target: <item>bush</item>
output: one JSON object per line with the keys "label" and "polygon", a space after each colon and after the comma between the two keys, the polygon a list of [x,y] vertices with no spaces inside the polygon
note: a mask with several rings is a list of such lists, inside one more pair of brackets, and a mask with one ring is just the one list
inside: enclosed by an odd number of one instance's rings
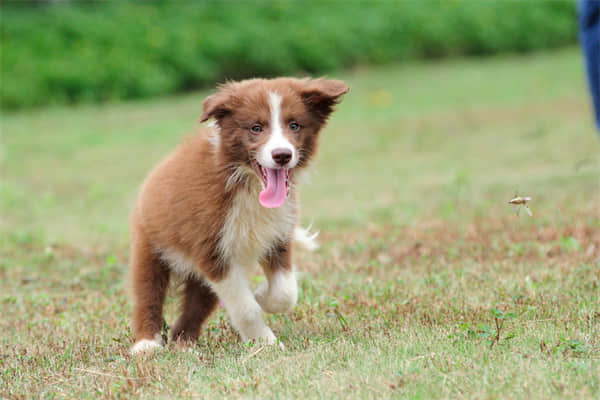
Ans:
{"label": "bush", "polygon": [[305,73],[320,74],[361,63],[383,63],[418,58],[492,54],[502,52],[522,52],[571,44],[576,40],[576,20],[573,0],[551,2],[398,2],[305,2],[301,1],[247,2],[169,2],[147,3],[120,2],[26,6],[2,3],[0,24],[1,66],[0,106],[11,109],[58,103],[89,102],[146,97],[204,87],[225,79]]}

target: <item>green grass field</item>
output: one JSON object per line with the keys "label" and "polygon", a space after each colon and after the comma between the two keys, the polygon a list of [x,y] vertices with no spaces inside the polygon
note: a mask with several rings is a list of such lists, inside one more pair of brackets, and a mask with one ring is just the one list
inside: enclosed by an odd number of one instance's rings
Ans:
{"label": "green grass field", "polygon": [[[133,358],[127,354],[132,341],[129,319],[131,308],[125,280],[128,254],[127,217],[138,187],[148,169],[195,127],[205,93],[141,102],[3,114],[0,187],[0,398],[393,398],[538,399],[600,397],[600,139],[593,128],[579,51],[571,49],[528,56],[460,60],[358,69],[337,75],[353,86],[323,134],[322,146],[310,180],[302,185],[302,220],[320,230],[321,249],[315,253],[297,252],[295,256],[300,274],[300,299],[292,313],[266,319],[286,347],[285,351],[240,343],[221,308],[207,325],[197,345],[186,350],[171,346],[149,357]],[[507,202],[515,193],[532,196],[533,219],[522,212],[517,216]],[[178,304],[172,298],[167,305],[167,321],[173,322]]]}

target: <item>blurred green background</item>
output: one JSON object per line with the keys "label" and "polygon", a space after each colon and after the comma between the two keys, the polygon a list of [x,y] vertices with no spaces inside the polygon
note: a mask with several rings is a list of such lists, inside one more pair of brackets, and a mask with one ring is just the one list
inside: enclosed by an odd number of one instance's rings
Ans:
{"label": "blurred green background", "polygon": [[435,58],[463,55],[486,55],[504,52],[523,52],[572,44],[576,41],[576,21],[574,0],[557,1],[447,2],[344,2],[276,1],[254,2],[99,2],[39,1],[1,4],[0,35],[2,78],[0,89],[0,105],[7,110],[54,104],[89,102],[150,97],[208,87],[219,81],[259,76],[322,74],[360,64],[380,64],[412,59]]}

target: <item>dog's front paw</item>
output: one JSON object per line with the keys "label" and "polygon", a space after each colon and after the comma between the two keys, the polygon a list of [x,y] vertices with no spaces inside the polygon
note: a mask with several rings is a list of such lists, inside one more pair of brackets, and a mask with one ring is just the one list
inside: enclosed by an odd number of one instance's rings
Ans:
{"label": "dog's front paw", "polygon": [[258,338],[258,342],[264,345],[271,346],[277,345],[281,350],[285,350],[285,347],[283,343],[277,339],[273,332],[269,329],[268,328],[269,332],[265,337]]}
{"label": "dog's front paw", "polygon": [[267,303],[267,296],[269,287],[267,282],[262,282],[254,292],[254,296],[256,300],[263,310],[266,311]]}
{"label": "dog's front paw", "polygon": [[282,342],[278,341],[278,340],[272,331],[269,327],[265,327],[265,328],[260,334],[251,336],[243,335],[242,333],[242,340],[245,342],[251,341],[261,345],[271,346],[276,345],[282,350],[285,350],[285,347]]}
{"label": "dog's front paw", "polygon": [[284,313],[289,311],[296,305],[298,294],[295,278],[286,280],[282,279],[274,280],[274,284],[270,285],[264,282],[258,287],[254,294],[256,300],[263,310],[268,313]]}

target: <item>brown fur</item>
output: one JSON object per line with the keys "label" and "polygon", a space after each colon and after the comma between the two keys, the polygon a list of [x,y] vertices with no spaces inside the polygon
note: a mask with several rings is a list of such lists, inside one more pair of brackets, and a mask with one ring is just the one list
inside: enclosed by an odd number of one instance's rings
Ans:
{"label": "brown fur", "polygon": [[[160,331],[163,319],[162,308],[171,271],[168,264],[161,257],[163,249],[176,249],[194,264],[197,271],[191,276],[186,277],[182,313],[172,332],[172,340],[197,341],[201,326],[217,304],[217,298],[204,280],[219,281],[227,274],[229,266],[218,247],[226,215],[237,192],[250,184],[259,184],[259,177],[251,173],[243,176],[231,188],[226,185],[234,169],[241,166],[253,171],[254,154],[268,139],[269,108],[266,92],[275,91],[282,96],[281,112],[284,123],[294,120],[302,126],[300,132],[285,132],[286,136],[299,151],[300,158],[296,169],[305,167],[318,146],[318,135],[338,98],[349,89],[340,81],[280,78],[272,80],[253,80],[224,84],[219,92],[205,99],[201,121],[214,117],[220,128],[220,144],[216,147],[207,140],[208,131],[204,130],[189,138],[151,172],[142,187],[137,204],[131,216],[131,274],[134,302],[134,340],[151,339]],[[278,268],[291,269],[290,241],[274,245],[264,262],[265,273],[269,274]],[[248,130],[255,122],[266,127],[262,135],[254,135]],[[294,186],[287,201],[295,201]]]}
{"label": "brown fur", "polygon": [[263,264],[263,269],[265,273],[268,277],[278,270],[292,271],[292,262],[291,257],[292,253],[291,248],[291,241],[288,241],[275,245],[271,251],[267,255]]}

